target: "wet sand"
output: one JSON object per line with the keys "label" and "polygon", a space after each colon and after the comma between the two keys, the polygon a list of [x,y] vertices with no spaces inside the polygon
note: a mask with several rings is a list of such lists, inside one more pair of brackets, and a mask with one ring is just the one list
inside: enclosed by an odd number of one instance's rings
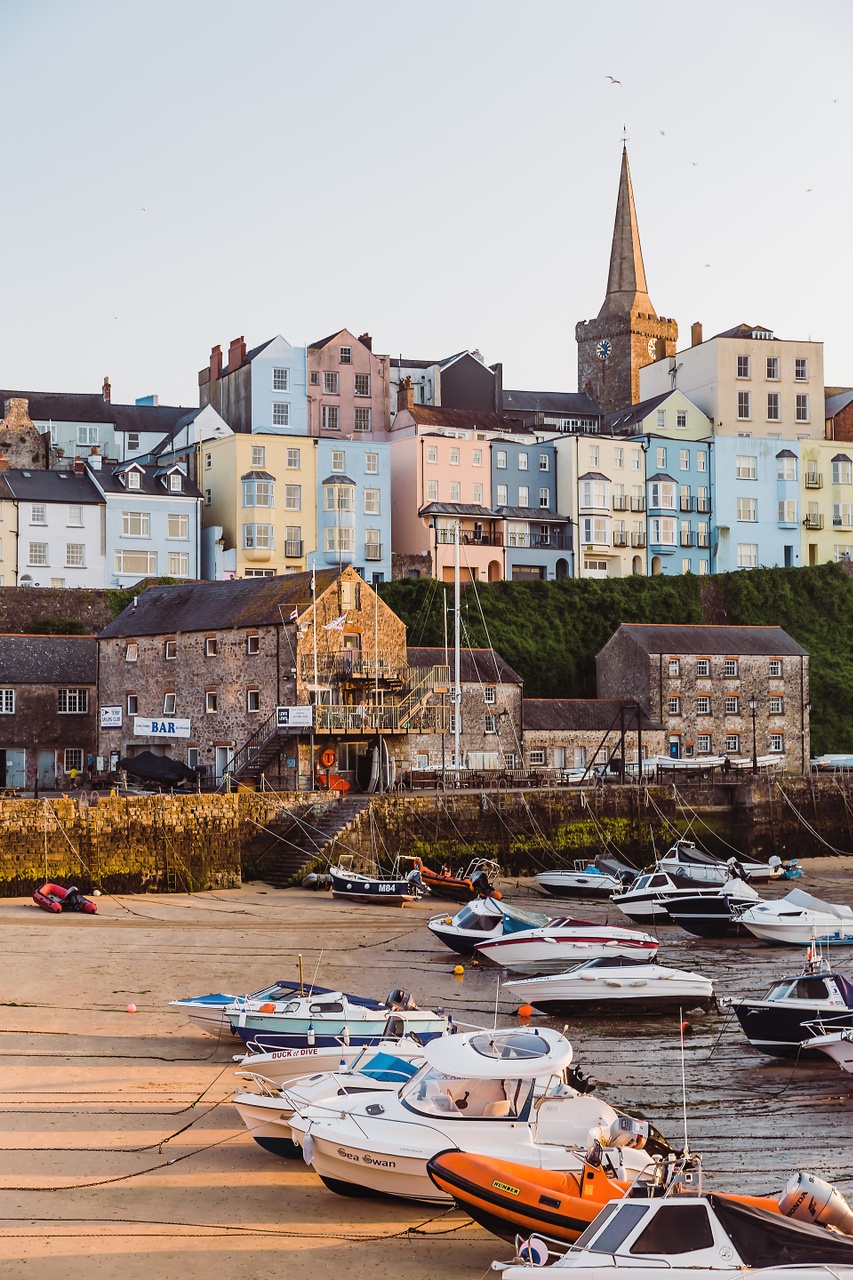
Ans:
{"label": "wet sand", "polygon": [[[461,1214],[412,1203],[335,1197],[303,1164],[266,1154],[250,1139],[229,1101],[235,1084],[231,1059],[240,1042],[219,1043],[192,1029],[166,1006],[173,997],[217,990],[250,991],[278,977],[297,977],[297,954],[303,954],[306,978],[377,997],[404,985],[421,1004],[446,1005],[461,1022],[492,1024],[499,974],[464,962],[465,975],[452,976],[457,958],[429,935],[424,923],[444,906],[433,901],[401,909],[359,907],[303,890],[280,892],[255,884],[243,889],[186,896],[101,897],[97,917],[49,916],[23,900],[0,900],[4,963],[0,1021],[0,1264],[4,1275],[62,1278],[175,1276],[266,1280],[285,1266],[289,1277],[371,1276],[426,1280],[483,1276],[493,1258],[508,1258],[510,1249]],[[707,1182],[734,1190],[777,1191],[796,1168],[811,1168],[853,1195],[853,1080],[827,1059],[795,1063],[767,1059],[750,1048],[737,1027],[715,1012],[694,1021],[685,1042],[690,1146],[704,1154]],[[641,1109],[674,1142],[683,1134],[678,1020],[571,1020],[576,1062],[596,1077],[599,1093],[616,1105]],[[704,942],[672,927],[659,929],[661,962],[711,975],[720,994],[762,992],[776,976],[799,969],[802,951],[746,941]],[[507,899],[551,912],[630,924],[611,906],[540,898],[527,881],[502,884]],[[853,858],[810,861],[803,887],[831,901],[849,901]],[[853,971],[853,948],[840,949],[834,958],[844,973]],[[499,998],[498,1024],[515,1023],[513,1006]],[[761,892],[774,897],[792,887],[783,884]]]}

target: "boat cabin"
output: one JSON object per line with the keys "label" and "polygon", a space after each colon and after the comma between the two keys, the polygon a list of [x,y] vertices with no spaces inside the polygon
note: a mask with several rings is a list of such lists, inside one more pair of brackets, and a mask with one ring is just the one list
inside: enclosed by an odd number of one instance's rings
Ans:
{"label": "boat cabin", "polygon": [[842,976],[830,973],[802,974],[793,977],[787,977],[774,984],[762,999],[767,1002],[785,1002],[802,1001],[811,1006],[817,1001],[843,1009],[853,1007],[853,985]]}

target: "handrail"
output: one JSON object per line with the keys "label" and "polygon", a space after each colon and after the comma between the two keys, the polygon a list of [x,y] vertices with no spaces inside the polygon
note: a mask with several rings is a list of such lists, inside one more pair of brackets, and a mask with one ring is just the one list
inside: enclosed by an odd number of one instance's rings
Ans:
{"label": "handrail", "polygon": [[235,751],[226,763],[225,772],[237,775],[250,761],[249,752],[258,748],[271,738],[276,731],[277,713],[275,709],[272,713],[246,741],[239,749]]}

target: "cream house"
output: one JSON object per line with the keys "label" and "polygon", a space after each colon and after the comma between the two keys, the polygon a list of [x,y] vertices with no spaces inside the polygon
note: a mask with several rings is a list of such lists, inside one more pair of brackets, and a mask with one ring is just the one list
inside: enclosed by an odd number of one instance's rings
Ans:
{"label": "cream house", "polygon": [[646,465],[643,445],[640,440],[594,435],[574,435],[556,438],[557,482],[561,511],[569,516],[575,536],[575,576],[583,578],[624,577],[647,572],[646,547]]}

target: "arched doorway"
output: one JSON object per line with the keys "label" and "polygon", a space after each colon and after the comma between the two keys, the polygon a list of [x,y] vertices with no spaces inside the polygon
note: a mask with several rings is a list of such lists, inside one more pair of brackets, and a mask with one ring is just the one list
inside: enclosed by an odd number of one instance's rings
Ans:
{"label": "arched doorway", "polygon": [[642,574],[642,561],[640,556],[634,556],[632,563],[632,574],[637,575]]}
{"label": "arched doorway", "polygon": [[561,558],[557,560],[555,570],[557,580],[565,580],[568,576],[568,563],[566,559]]}
{"label": "arched doorway", "polygon": [[652,575],[656,576],[662,574],[662,562],[660,556],[654,556],[652,560]]}
{"label": "arched doorway", "polygon": [[489,563],[488,570],[488,582],[496,582],[502,580],[502,572],[500,563],[497,561],[493,561]]}

